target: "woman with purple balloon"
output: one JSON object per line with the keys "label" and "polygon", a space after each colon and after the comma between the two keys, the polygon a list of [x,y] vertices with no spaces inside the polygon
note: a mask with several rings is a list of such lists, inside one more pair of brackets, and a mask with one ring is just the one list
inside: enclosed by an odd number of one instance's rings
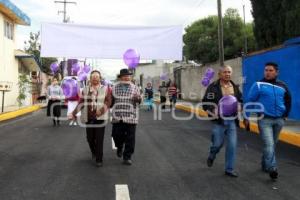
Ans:
{"label": "woman with purple balloon", "polygon": [[225,139],[227,140],[226,152],[225,157],[225,175],[232,177],[238,177],[238,173],[235,171],[236,149],[237,144],[236,121],[237,116],[238,112],[238,102],[242,104],[242,95],[240,91],[238,86],[231,80],[232,70],[230,66],[226,65],[226,66],[219,68],[219,79],[209,85],[206,91],[202,101],[203,105],[203,109],[208,113],[208,116],[213,118],[213,128],[212,133],[210,150],[207,162],[208,167],[212,167],[217,154],[222,147]]}

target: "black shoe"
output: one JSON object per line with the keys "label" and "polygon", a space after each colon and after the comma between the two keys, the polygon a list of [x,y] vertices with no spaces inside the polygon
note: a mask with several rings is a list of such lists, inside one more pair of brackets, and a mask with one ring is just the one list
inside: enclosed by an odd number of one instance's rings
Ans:
{"label": "black shoe", "polygon": [[214,160],[210,158],[208,158],[207,161],[207,165],[208,167],[212,167],[213,165]]}
{"label": "black shoe", "polygon": [[96,157],[95,154],[92,153],[91,159],[93,160],[91,161],[96,161]]}
{"label": "black shoe", "polygon": [[103,162],[101,161],[96,161],[96,166],[98,167],[102,167],[103,166]]}
{"label": "black shoe", "polygon": [[229,176],[230,177],[237,178],[238,177],[238,173],[237,173],[233,171],[234,172],[229,172],[225,171],[225,175]]}
{"label": "black shoe", "polygon": [[123,160],[123,164],[126,165],[132,165],[132,161],[129,159],[127,160]]}
{"label": "black shoe", "polygon": [[53,126],[56,126],[56,122],[57,121],[53,120]]}
{"label": "black shoe", "polygon": [[123,154],[122,149],[123,148],[117,148],[117,157],[121,158],[122,156],[122,152]]}
{"label": "black shoe", "polygon": [[60,122],[61,121],[57,120],[57,125],[60,126]]}
{"label": "black shoe", "polygon": [[269,171],[269,175],[272,180],[276,180],[278,177],[278,173],[276,169],[273,169]]}

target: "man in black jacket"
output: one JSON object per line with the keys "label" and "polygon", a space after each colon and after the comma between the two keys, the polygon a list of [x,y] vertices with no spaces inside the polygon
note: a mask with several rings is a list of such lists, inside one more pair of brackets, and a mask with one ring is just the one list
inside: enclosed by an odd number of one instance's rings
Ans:
{"label": "man in black jacket", "polygon": [[236,155],[237,138],[236,129],[236,120],[237,112],[233,113],[229,116],[221,116],[218,108],[219,102],[223,96],[231,95],[235,97],[239,103],[242,103],[242,95],[238,87],[231,79],[232,71],[232,67],[228,66],[221,67],[219,71],[219,79],[209,85],[203,98],[203,109],[207,112],[210,117],[214,117],[213,124],[213,131],[211,139],[211,144],[209,156],[207,162],[208,167],[212,167],[216,155],[222,147],[224,142],[225,136],[227,136],[227,142],[225,160],[225,174],[231,177],[238,177],[238,174],[234,170]]}

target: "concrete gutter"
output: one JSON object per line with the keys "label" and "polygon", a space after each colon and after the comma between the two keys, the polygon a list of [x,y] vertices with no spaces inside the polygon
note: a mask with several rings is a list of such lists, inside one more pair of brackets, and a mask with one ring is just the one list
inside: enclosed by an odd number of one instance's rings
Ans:
{"label": "concrete gutter", "polygon": [[36,111],[41,109],[43,107],[40,105],[32,105],[34,106],[30,106],[23,108],[22,108],[18,110],[5,113],[1,114],[0,115],[0,122],[16,118],[17,117],[25,115]]}

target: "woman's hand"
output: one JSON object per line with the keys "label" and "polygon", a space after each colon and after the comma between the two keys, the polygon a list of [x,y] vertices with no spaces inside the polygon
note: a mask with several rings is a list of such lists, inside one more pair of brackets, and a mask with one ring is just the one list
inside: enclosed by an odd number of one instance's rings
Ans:
{"label": "woman's hand", "polygon": [[103,114],[101,110],[102,109],[97,109],[96,112],[96,116],[99,117]]}

